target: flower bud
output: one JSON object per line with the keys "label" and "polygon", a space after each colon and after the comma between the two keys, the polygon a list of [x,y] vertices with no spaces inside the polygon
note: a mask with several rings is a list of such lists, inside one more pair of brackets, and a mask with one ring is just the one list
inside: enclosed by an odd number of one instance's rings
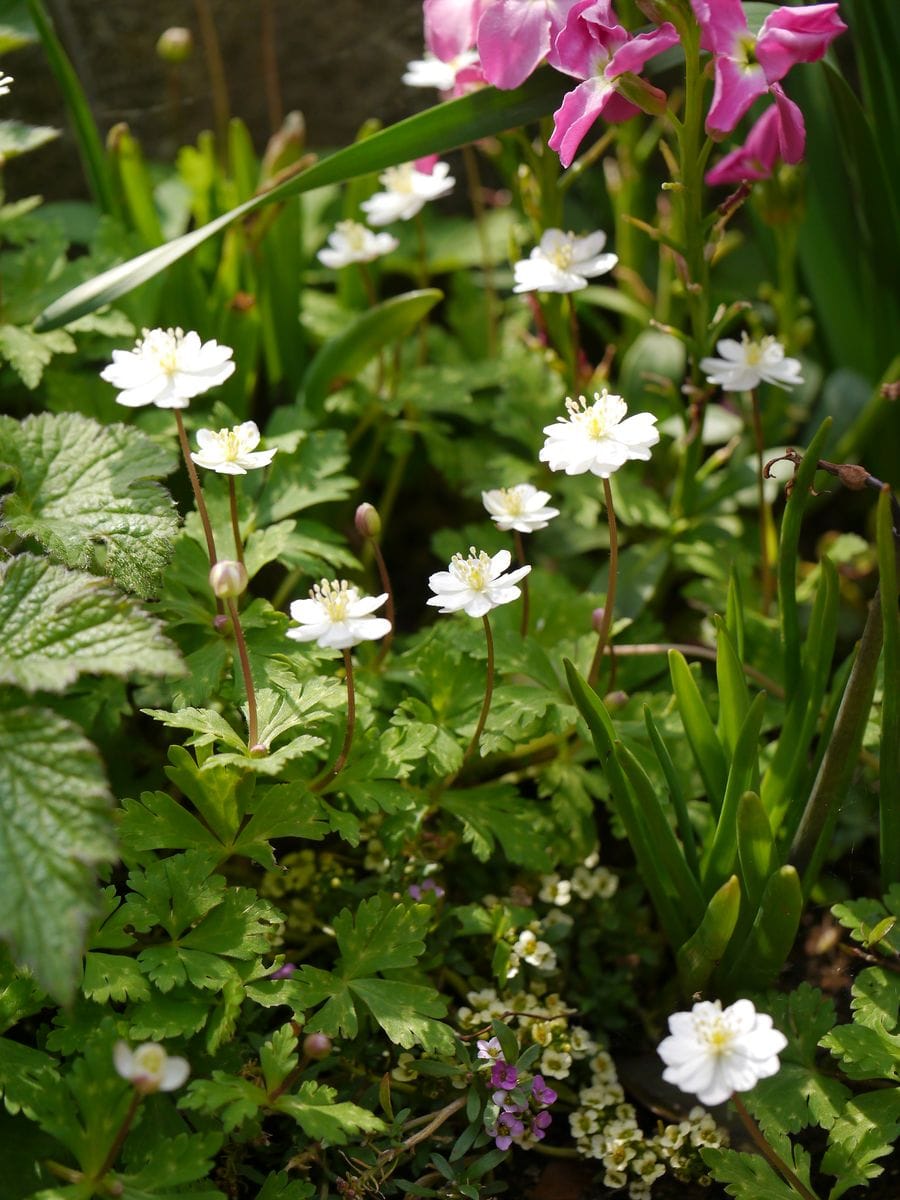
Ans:
{"label": "flower bud", "polygon": [[602,629],[605,613],[605,608],[601,606],[593,609],[591,618],[592,626],[595,632],[600,633]]}
{"label": "flower bud", "polygon": [[302,1049],[305,1056],[312,1060],[320,1060],[326,1058],[332,1051],[332,1041],[328,1036],[322,1033],[311,1033],[304,1038]]}
{"label": "flower bud", "polygon": [[380,516],[374,506],[367,501],[358,506],[355,516],[355,526],[358,533],[365,538],[374,538],[380,534],[382,527]]}
{"label": "flower bud", "polygon": [[246,589],[248,582],[247,570],[241,562],[226,560],[222,560],[214,564],[209,573],[209,582],[214,593],[218,598],[227,599],[234,598],[241,595]]}
{"label": "flower bud", "polygon": [[156,45],[156,52],[159,58],[165,62],[172,64],[179,64],[185,62],[193,54],[193,37],[190,30],[184,27],[174,26],[165,30],[160,36]]}
{"label": "flower bud", "polygon": [[216,632],[224,635],[230,632],[232,627],[231,622],[231,617],[223,613],[218,613],[213,619],[212,625]]}
{"label": "flower bud", "polygon": [[608,693],[604,698],[604,705],[610,711],[614,711],[623,707],[628,701],[629,697],[627,693],[621,690],[615,690]]}

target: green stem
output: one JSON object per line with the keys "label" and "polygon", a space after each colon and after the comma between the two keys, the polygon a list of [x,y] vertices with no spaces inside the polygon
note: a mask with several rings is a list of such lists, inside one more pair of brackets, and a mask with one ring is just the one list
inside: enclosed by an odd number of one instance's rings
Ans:
{"label": "green stem", "polygon": [[191,456],[191,452],[180,409],[174,409],[180,444],[196,504],[203,528],[207,544],[210,566],[214,566],[217,561],[217,554],[215,542],[209,517],[196,469]]}
{"label": "green stem", "polygon": [[485,632],[487,647],[486,689],[478,723],[463,757],[460,767],[469,759],[476,750],[490,710],[493,692],[495,671],[494,652],[494,642],[488,613],[482,617]]}
{"label": "green stem", "polygon": [[134,1088],[128,1109],[100,1167],[93,1178],[93,1182],[98,1182],[104,1178],[114,1165],[122,1148],[143,1097],[142,1093]]}
{"label": "green stem", "polygon": [[[603,479],[604,494],[608,517],[610,544],[609,570],[607,592],[603,615],[598,633],[598,640],[587,678],[590,687],[595,687],[599,675],[600,667],[609,638],[613,615],[616,594],[618,567],[618,549],[617,526],[610,483],[608,479]],[[609,652],[612,654],[612,645]]]}
{"label": "green stem", "polygon": [[344,648],[343,653],[347,694],[347,719],[344,739],[341,750],[333,765],[310,785],[311,790],[318,792],[339,774],[346,764],[352,744],[355,726],[356,711],[354,677],[351,654],[349,648]]}
{"label": "green stem", "polygon": [[805,1200],[819,1200],[813,1191],[805,1186],[795,1173],[783,1160],[765,1138],[737,1094],[733,1094],[731,1098],[736,1110],[753,1141],[770,1164],[785,1180],[794,1191]]}
{"label": "green stem", "polygon": [[210,0],[194,0],[195,8],[205,60],[210,81],[219,158],[223,161],[227,153],[228,135],[228,127],[230,119],[230,101],[227,88],[225,68],[222,53]]}
{"label": "green stem", "polygon": [[[527,574],[520,582],[522,594],[522,609],[520,627],[520,633],[523,638],[527,635],[530,616],[530,603],[529,580]],[[521,567],[527,565],[523,542],[521,534],[518,530],[513,530],[514,544],[518,561]]]}
{"label": "green stem", "polygon": [[236,602],[232,596],[225,601],[231,620],[247,697],[248,723],[248,742],[251,752],[259,746],[258,729],[258,717],[255,691],[245,639]]}
{"label": "green stem", "polygon": [[749,393],[754,437],[758,460],[757,479],[757,494],[759,518],[760,558],[762,597],[761,611],[763,616],[768,615],[774,595],[775,583],[769,552],[770,534],[772,523],[770,510],[766,500],[764,477],[765,456],[764,437],[757,389],[753,388]]}
{"label": "green stem", "polygon": [[388,594],[385,607],[385,617],[390,622],[391,628],[382,641],[376,664],[381,663],[388,654],[394,637],[395,611],[394,593],[384,557],[377,539],[373,537],[370,539],[383,590]]}
{"label": "green stem", "polygon": [[240,563],[244,564],[244,547],[241,535],[237,504],[235,477],[229,474],[228,478],[230,511],[232,528],[237,559]]}
{"label": "green stem", "polygon": [[273,0],[260,0],[260,34],[264,84],[270,128],[270,132],[275,135],[281,127],[283,120],[283,106],[277,52],[277,36]]}

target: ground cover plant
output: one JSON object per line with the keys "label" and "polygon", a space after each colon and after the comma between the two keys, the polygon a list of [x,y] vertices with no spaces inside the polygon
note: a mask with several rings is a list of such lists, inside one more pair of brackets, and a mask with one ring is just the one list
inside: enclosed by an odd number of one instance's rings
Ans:
{"label": "ground cover plant", "polygon": [[[236,116],[165,163],[148,162],[127,127],[100,131],[41,0],[2,9],[0,105],[15,105],[15,49],[38,40],[53,68],[83,158],[91,203],[4,198],[0,213],[0,483],[3,487],[0,576],[0,1129],[8,1200],[332,1200],[371,1197],[734,1197],[741,1200],[896,1196],[900,1097],[900,761],[897,450],[897,177],[900,14],[889,0],[787,6],[699,0],[424,0],[425,53],[403,81],[438,93],[436,104],[328,154],[307,145],[297,113],[261,148]],[[55,133],[3,116],[2,155],[37,151]],[[191,36],[168,30],[159,51],[184,69]]]}

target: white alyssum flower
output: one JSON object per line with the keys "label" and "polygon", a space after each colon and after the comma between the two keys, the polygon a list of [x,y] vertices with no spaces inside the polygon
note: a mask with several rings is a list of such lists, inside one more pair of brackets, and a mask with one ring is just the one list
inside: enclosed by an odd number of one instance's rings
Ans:
{"label": "white alyssum flower", "polygon": [[572,886],[571,881],[563,879],[556,873],[542,877],[538,896],[542,901],[562,906],[569,904],[572,897]]}
{"label": "white alyssum flower", "polygon": [[591,404],[582,395],[576,401],[566,399],[567,417],[561,417],[542,431],[548,436],[538,456],[554,470],[562,470],[568,475],[590,472],[606,480],[628,460],[650,460],[650,448],[659,442],[659,433],[655,426],[657,417],[648,413],[638,413],[626,419],[627,405],[622,398],[603,389],[602,393],[595,393]]}
{"label": "white alyssum flower", "polygon": [[9,94],[10,90],[10,86],[14,81],[14,77],[7,75],[0,70],[0,96]]}
{"label": "white alyssum flower", "polygon": [[322,648],[348,649],[365,640],[378,640],[390,632],[391,624],[387,619],[374,616],[374,612],[386,602],[387,592],[375,597],[360,595],[359,591],[345,580],[331,581],[324,579],[312,588],[308,598],[291,602],[290,615],[299,627],[287,629],[287,636],[301,642],[315,641]]}
{"label": "white alyssum flower", "polygon": [[534,291],[568,293],[586,288],[588,279],[610,272],[619,261],[615,254],[602,252],[606,242],[606,234],[599,230],[581,237],[558,229],[548,229],[543,234],[538,245],[531,250],[529,258],[513,263],[515,280],[514,293],[522,293]]}
{"label": "white alyssum flower", "polygon": [[704,357],[699,365],[711,383],[731,392],[752,391],[762,382],[766,382],[787,390],[803,382],[800,360],[786,356],[783,345],[773,336],[767,336],[758,341],[752,340],[744,331],[740,342],[729,338],[718,341],[716,347],[720,357]]}
{"label": "white alyssum flower", "polygon": [[317,257],[322,264],[331,269],[338,269],[354,263],[367,263],[394,251],[400,242],[388,232],[376,233],[360,222],[345,220],[338,223],[327,239],[328,245],[318,252]]}
{"label": "white alyssum flower", "polygon": [[444,162],[436,162],[430,174],[418,169],[413,162],[389,168],[378,177],[385,189],[363,202],[361,206],[373,226],[386,225],[398,220],[408,220],[416,216],[427,202],[448,194],[455,185],[455,178],[449,175],[449,165]]}
{"label": "white alyssum flower", "polygon": [[566,1052],[548,1047],[542,1055],[540,1061],[540,1073],[544,1076],[559,1079],[567,1078],[573,1061],[571,1055]]}
{"label": "white alyssum flower", "polygon": [[162,1091],[173,1091],[185,1084],[190,1072],[190,1066],[186,1058],[168,1055],[162,1046],[154,1042],[143,1043],[132,1050],[125,1041],[119,1040],[114,1046],[113,1059],[116,1072],[123,1078],[131,1082],[140,1093],[147,1094]]}
{"label": "white alyssum flower", "polygon": [[514,601],[522,592],[517,585],[532,569],[527,565],[508,572],[511,560],[510,552],[503,549],[492,557],[471,547],[467,559],[460,554],[454,555],[447,570],[431,574],[428,584],[434,595],[427,600],[428,605],[437,607],[444,614],[462,611],[473,617],[483,617],[495,607]]}
{"label": "white alyssum flower", "polygon": [[268,467],[276,453],[276,449],[256,451],[260,438],[260,432],[255,422],[249,421],[236,426],[219,430],[199,429],[195,435],[200,450],[191,453],[191,458],[197,465],[223,474],[236,475],[246,474],[250,470]]}
{"label": "white alyssum flower", "polygon": [[757,1012],[751,1001],[742,998],[723,1010],[720,1001],[696,1003],[691,1011],[673,1013],[668,1020],[670,1035],[659,1044],[658,1052],[666,1065],[663,1079],[696,1096],[704,1105],[723,1104],[733,1093],[750,1090],[760,1079],[775,1075],[780,1065],[777,1055],[788,1045],[785,1036],[773,1026],[772,1017]]}
{"label": "white alyssum flower", "polygon": [[152,404],[161,408],[187,408],[190,399],[225,382],[236,369],[231,359],[234,350],[213,340],[203,343],[195,331],[183,332],[180,328],[145,330],[132,351],[113,350],[113,361],[101,373],[101,378],[121,390],[116,402],[129,407],[138,407]]}
{"label": "white alyssum flower", "polygon": [[454,89],[459,72],[475,65],[478,61],[478,54],[474,49],[460,53],[445,62],[429,52],[425,52],[423,59],[410,61],[401,81],[408,86],[434,88],[442,92],[449,92]]}
{"label": "white alyssum flower", "polygon": [[500,530],[528,533],[545,528],[552,519],[559,515],[559,510],[546,505],[551,493],[539,490],[530,484],[522,483],[509,488],[494,489],[482,492],[482,500],[485,508]]}

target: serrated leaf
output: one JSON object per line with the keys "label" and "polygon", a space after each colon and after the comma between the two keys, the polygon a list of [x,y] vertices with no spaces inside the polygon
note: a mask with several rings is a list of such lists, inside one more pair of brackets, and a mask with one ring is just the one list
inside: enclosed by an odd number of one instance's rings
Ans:
{"label": "serrated leaf", "polygon": [[135,675],[179,675],[183,669],[181,658],[173,644],[164,636],[160,623],[142,611],[136,603],[93,575],[69,569],[24,553],[0,566],[0,681],[13,684],[28,692],[41,691],[63,692],[80,674],[106,674],[124,677]]}
{"label": "serrated leaf", "polygon": [[350,1102],[335,1102],[336,1093],[333,1088],[320,1085],[313,1081],[305,1081],[297,1093],[279,1097],[274,1106],[276,1110],[292,1117],[309,1137],[328,1145],[342,1145],[364,1133],[376,1133],[384,1131],[386,1127],[383,1121],[368,1110]]}
{"label": "serrated leaf", "polygon": [[209,998],[190,990],[177,988],[166,994],[154,993],[149,1000],[136,1004],[129,1014],[129,1033],[131,1038],[138,1042],[148,1040],[160,1041],[194,1034],[204,1027],[209,1017]]}
{"label": "serrated leaf", "polygon": [[520,795],[516,788],[502,784],[489,784],[478,787],[448,792],[440,799],[441,808],[455,815],[463,823],[463,839],[472,845],[473,852],[480,861],[487,861],[494,852],[498,841],[509,861],[536,870],[549,870],[552,864],[548,848],[552,835],[551,827],[540,806]]}
{"label": "serrated leaf", "polygon": [[254,1118],[266,1102],[265,1092],[249,1080],[232,1076],[221,1070],[214,1070],[210,1079],[192,1081],[178,1106],[184,1110],[217,1115],[225,1132],[229,1133]]}
{"label": "serrated leaf", "polygon": [[3,324],[0,328],[0,361],[6,360],[28,389],[34,390],[40,383],[46,368],[57,353],[74,353],[77,347],[71,336],[62,329],[45,333],[37,333],[26,327]]}
{"label": "serrated leaf", "polygon": [[168,493],[154,481],[171,472],[174,458],[136,430],[123,425],[103,426],[76,413],[30,415],[20,423],[8,417],[0,418],[0,463],[14,472],[14,492],[3,501],[4,520],[19,537],[34,537],[51,555],[71,567],[90,568],[98,543],[106,550],[103,568],[119,585],[144,597],[156,595],[163,570],[170,559],[179,521]]}
{"label": "serrated leaf", "polygon": [[717,1181],[725,1185],[725,1191],[736,1200],[798,1200],[794,1189],[780,1178],[766,1160],[758,1155],[727,1150],[704,1148],[700,1153]]}
{"label": "serrated leaf", "polygon": [[900,1005],[900,977],[877,966],[863,971],[853,985],[854,1023],[835,1028],[819,1042],[840,1060],[842,1069],[851,1079],[885,1079],[900,1082],[900,1028],[898,1024],[898,1009]]}
{"label": "serrated leaf", "polygon": [[0,892],[0,933],[11,944],[14,954],[30,966],[41,985],[60,1001],[70,998],[81,972],[81,952],[89,919],[98,907],[94,883],[94,867],[116,858],[108,788],[97,752],[77,727],[46,708],[0,709],[0,874],[4,882]]}
{"label": "serrated leaf", "polygon": [[[131,1191],[146,1190],[155,1195],[168,1189],[201,1180],[208,1181],[213,1168],[215,1156],[221,1147],[223,1139],[222,1134],[212,1131],[203,1133],[183,1133],[172,1138],[158,1139],[154,1142],[152,1155],[141,1169],[135,1173],[130,1172],[119,1177],[125,1189],[123,1196],[127,1196]],[[221,1193],[215,1190],[204,1195],[220,1197]],[[190,1195],[197,1194],[191,1189]]]}
{"label": "serrated leaf", "polygon": [[375,979],[354,979],[348,984],[354,997],[360,998],[392,1041],[407,1049],[419,1044],[428,1048],[429,1052],[440,1054],[452,1054],[455,1044],[455,1038],[451,1030],[437,1019],[446,1015],[447,1003],[433,988],[393,980]]}
{"label": "serrated leaf", "polygon": [[852,1187],[865,1185],[867,1181],[882,1175],[884,1169],[876,1160],[890,1154],[900,1133],[900,1087],[853,1097],[847,1104],[838,1120],[829,1133],[829,1146],[821,1162],[822,1171],[837,1176],[837,1182],[829,1194],[829,1200],[836,1200]]}
{"label": "serrated leaf", "polygon": [[84,974],[81,987],[84,994],[100,1005],[112,1001],[120,1003],[128,1000],[137,1001],[150,999],[150,987],[137,962],[127,955],[115,955],[92,950],[85,957]]}

